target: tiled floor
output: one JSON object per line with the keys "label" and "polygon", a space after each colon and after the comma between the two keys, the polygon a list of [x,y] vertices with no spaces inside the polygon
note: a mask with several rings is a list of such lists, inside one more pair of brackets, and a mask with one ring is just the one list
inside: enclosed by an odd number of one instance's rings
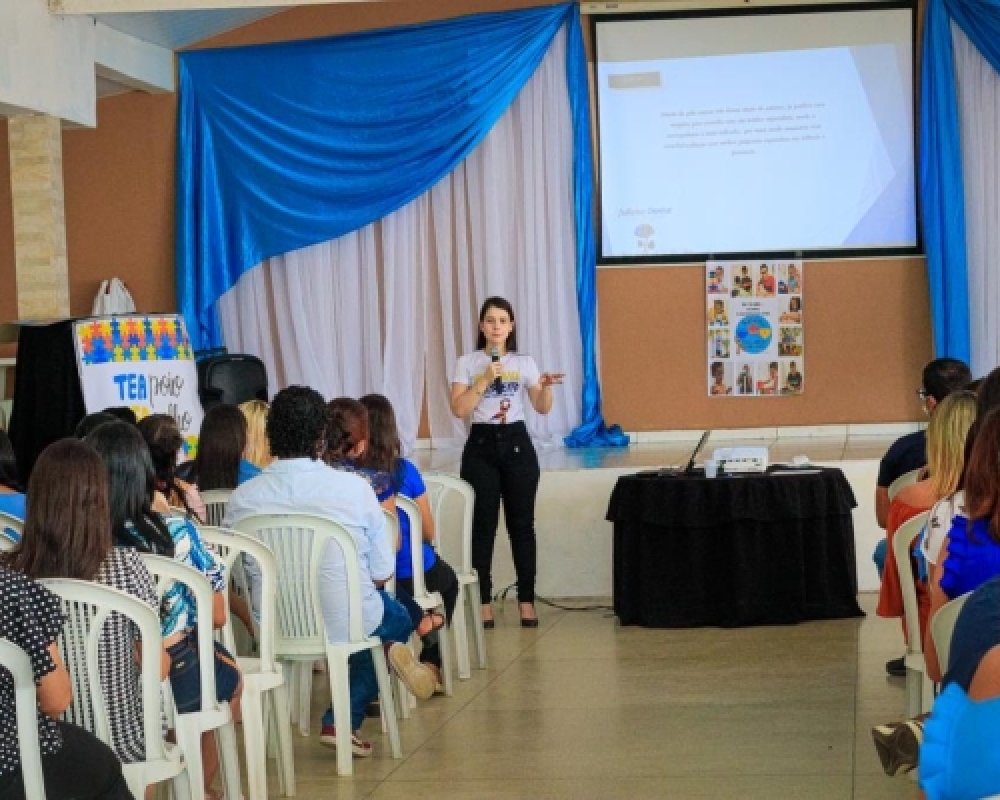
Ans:
{"label": "tiled floor", "polygon": [[[404,760],[392,761],[376,720],[367,720],[364,734],[376,742],[376,756],[357,761],[353,778],[337,778],[333,753],[320,746],[315,735],[295,738],[299,798],[717,798],[876,800],[917,797],[916,784],[906,778],[884,777],[870,741],[869,728],[877,722],[898,718],[904,708],[903,683],[885,677],[883,663],[901,652],[899,624],[875,618],[749,629],[650,630],[619,627],[606,611],[570,612],[540,607],[541,627],[536,631],[520,630],[514,603],[498,615],[498,628],[488,634],[490,668],[456,684],[455,696],[423,702],[410,719],[401,721]],[[317,720],[329,694],[321,674],[314,683],[313,710]],[[862,595],[862,607],[871,612],[874,595]]]}

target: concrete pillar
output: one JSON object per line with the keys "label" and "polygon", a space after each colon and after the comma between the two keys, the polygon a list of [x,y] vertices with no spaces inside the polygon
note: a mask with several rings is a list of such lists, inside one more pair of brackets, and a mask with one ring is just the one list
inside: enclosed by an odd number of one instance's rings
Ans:
{"label": "concrete pillar", "polygon": [[9,118],[8,130],[17,288],[18,315],[21,320],[69,317],[69,289],[65,221],[61,121],[57,118],[45,115],[20,115]]}

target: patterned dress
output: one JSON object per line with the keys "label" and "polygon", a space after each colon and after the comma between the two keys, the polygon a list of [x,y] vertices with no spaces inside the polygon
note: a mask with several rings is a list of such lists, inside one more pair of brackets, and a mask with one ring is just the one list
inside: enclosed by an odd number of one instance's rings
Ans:
{"label": "patterned dress", "polygon": [[[30,661],[36,682],[55,670],[56,666],[49,654],[49,648],[65,624],[59,598],[45,588],[21,574],[0,566],[0,637],[15,644],[25,651]],[[20,765],[13,676],[6,669],[0,668],[0,776],[14,773]],[[62,739],[55,721],[39,711],[37,715],[40,750],[43,755],[55,754],[62,748]]]}
{"label": "patterned dress", "polygon": [[[124,764],[145,760],[141,693],[140,667],[136,658],[136,644],[140,639],[138,629],[127,617],[113,613],[105,623],[99,640],[98,659],[101,684],[108,706],[113,751]],[[102,565],[94,581],[120,590],[136,598],[158,612],[159,604],[151,576],[136,550],[129,548],[115,548]]]}

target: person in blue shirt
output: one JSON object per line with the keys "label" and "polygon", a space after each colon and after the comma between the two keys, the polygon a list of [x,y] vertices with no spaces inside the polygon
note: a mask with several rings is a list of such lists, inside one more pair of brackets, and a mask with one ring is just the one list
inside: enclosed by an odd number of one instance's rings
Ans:
{"label": "person in blue shirt", "polygon": [[[458,595],[458,583],[454,569],[443,560],[433,547],[435,526],[424,481],[417,467],[409,460],[401,456],[402,449],[393,408],[389,400],[381,394],[368,394],[359,399],[367,411],[369,431],[368,445],[360,459],[362,466],[387,473],[392,494],[406,497],[414,501],[420,510],[423,537],[422,550],[425,587],[430,592],[440,592],[445,605],[446,619],[450,623]],[[400,526],[400,546],[397,553],[396,568],[397,587],[413,596],[413,567],[410,535],[411,523],[406,514],[397,510]],[[440,670],[441,659],[436,631],[424,638],[420,660]]]}
{"label": "person in blue shirt", "polygon": [[[0,428],[0,511],[20,520],[24,520],[26,509],[25,496],[22,491],[15,457],[11,441],[6,433]],[[20,541],[20,536],[12,528],[2,528],[3,533],[15,541]]]}

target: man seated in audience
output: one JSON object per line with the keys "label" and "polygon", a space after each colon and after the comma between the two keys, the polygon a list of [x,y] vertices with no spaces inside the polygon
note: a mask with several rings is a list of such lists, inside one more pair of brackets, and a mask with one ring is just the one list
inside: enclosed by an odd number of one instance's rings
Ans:
{"label": "man seated in audience", "polygon": [[[926,431],[920,430],[900,437],[889,449],[880,462],[875,498],[876,516],[880,527],[886,529],[890,504],[889,487],[899,477],[909,472],[926,467]],[[923,369],[921,387],[917,392],[928,417],[949,394],[966,388],[972,380],[971,372],[964,362],[949,357],[930,361]],[[873,557],[881,577],[888,552],[888,539],[882,539],[876,547]],[[905,677],[906,671],[903,657],[886,662],[886,671],[890,676]]]}
{"label": "man seated in audience", "polygon": [[[901,476],[926,465],[926,431],[920,430],[900,437],[887,451],[880,463],[875,496],[876,516],[880,527],[885,529],[890,502],[888,491],[891,484]],[[941,401],[949,394],[967,388],[972,380],[970,369],[964,362],[951,358],[941,358],[930,362],[923,368],[921,389],[916,390],[926,414],[930,415]]]}
{"label": "man seated in audience", "polygon": [[[351,533],[357,545],[361,580],[362,622],[366,634],[379,637],[385,645],[388,662],[414,696],[427,700],[434,692],[436,677],[432,671],[418,662],[405,644],[414,630],[408,611],[381,588],[394,572],[396,555],[390,543],[384,514],[369,483],[357,475],[329,468],[321,458],[326,447],[327,405],[318,391],[295,385],[279,392],[274,398],[265,428],[273,457],[277,459],[259,475],[235,489],[230,499],[224,524],[231,525],[250,515],[265,513],[303,513],[333,518]],[[329,543],[320,569],[321,585],[320,596],[327,635],[332,642],[348,642],[347,584],[342,552],[335,542]],[[352,750],[355,756],[369,756],[373,745],[358,736],[367,705],[378,696],[378,688],[370,649],[350,657],[350,684],[352,727]],[[324,715],[320,742],[336,747],[332,708]],[[259,607],[259,581],[255,563],[247,570],[254,607]]]}

